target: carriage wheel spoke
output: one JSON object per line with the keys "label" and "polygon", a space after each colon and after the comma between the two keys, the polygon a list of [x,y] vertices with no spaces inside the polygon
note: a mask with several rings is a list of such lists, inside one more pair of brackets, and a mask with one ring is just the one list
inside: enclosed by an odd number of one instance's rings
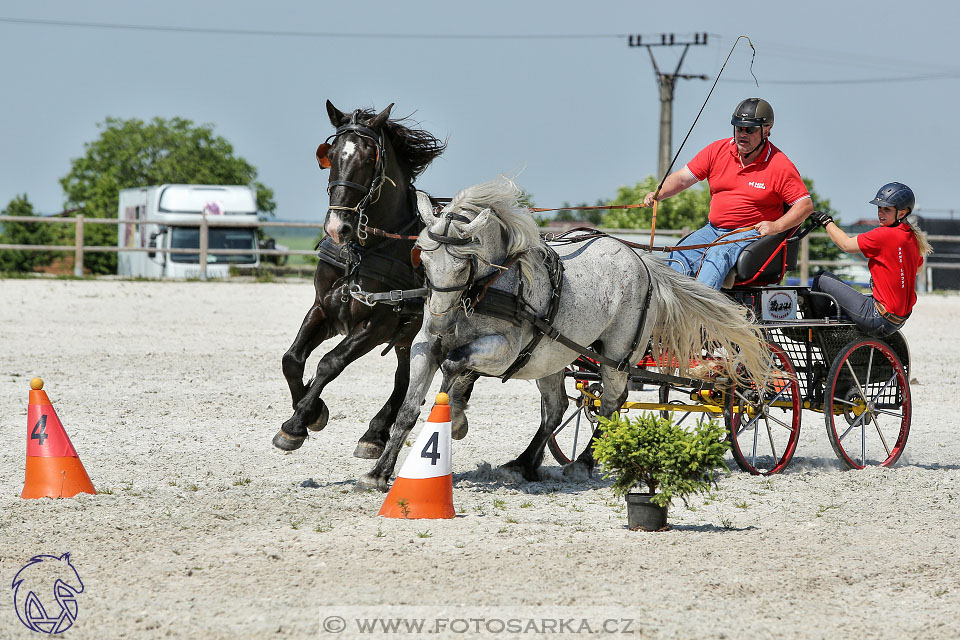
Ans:
{"label": "carriage wheel spoke", "polygon": [[882,409],[876,409],[872,409],[874,414],[878,414],[887,415],[899,418],[901,414],[897,412],[892,410]]}
{"label": "carriage wheel spoke", "polygon": [[738,430],[738,435],[742,434],[743,432],[751,429],[756,430],[756,422],[761,418],[762,413],[757,413],[752,419],[748,419],[744,420],[747,415],[747,411],[743,410],[739,413],[741,413],[741,420],[740,427]]}
{"label": "carriage wheel spoke", "polygon": [[778,417],[767,412],[764,417],[768,420],[772,420],[776,424],[784,428],[788,431],[792,431],[793,430],[792,426],[788,423],[779,419]]}
{"label": "carriage wheel spoke", "polygon": [[839,437],[838,439],[841,441],[847,436],[852,429],[858,425],[858,423],[862,423],[864,418],[865,414],[861,414],[861,415],[857,417]]}
{"label": "carriage wheel spoke", "polygon": [[774,460],[778,460],[779,459],[773,439],[772,431],[768,420],[765,421],[767,434]]}
{"label": "carriage wheel spoke", "polygon": [[576,428],[574,432],[573,442],[570,457],[571,460],[576,460],[577,455],[576,450],[577,440],[579,435],[580,421],[581,411],[577,411],[576,416]]}
{"label": "carriage wheel spoke", "polygon": [[577,427],[579,427],[579,423],[580,409],[578,408],[575,412],[570,415],[563,423],[554,429],[553,433],[554,435],[559,434],[575,417],[577,420]]}
{"label": "carriage wheel spoke", "polygon": [[876,402],[877,398],[881,397],[882,395],[890,386],[897,378],[896,373],[881,387],[881,389],[874,396],[871,400],[870,398],[871,402]]}
{"label": "carriage wheel spoke", "polygon": [[[889,447],[885,437],[880,428],[879,422],[874,414],[871,414],[871,417],[885,450],[888,458],[892,450]],[[864,462],[865,460],[865,454],[864,456]]]}
{"label": "carriage wheel spoke", "polygon": [[676,421],[676,425],[681,425],[688,417],[692,415],[692,414],[693,413],[688,411],[683,414],[680,419]]}
{"label": "carriage wheel spoke", "polygon": [[858,403],[839,398],[834,397],[834,404],[839,405],[844,405],[851,408],[858,406]]}
{"label": "carriage wheel spoke", "polygon": [[866,394],[863,390],[863,386],[861,385],[857,376],[851,364],[849,358],[844,363],[849,371],[855,385],[860,393],[862,398],[867,398]]}

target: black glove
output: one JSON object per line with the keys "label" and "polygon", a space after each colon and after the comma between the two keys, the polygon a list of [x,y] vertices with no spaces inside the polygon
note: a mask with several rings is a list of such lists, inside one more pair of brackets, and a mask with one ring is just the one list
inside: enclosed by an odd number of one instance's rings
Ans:
{"label": "black glove", "polygon": [[833,221],[832,217],[825,213],[820,211],[815,211],[807,218],[811,221],[816,225],[826,227],[826,225]]}

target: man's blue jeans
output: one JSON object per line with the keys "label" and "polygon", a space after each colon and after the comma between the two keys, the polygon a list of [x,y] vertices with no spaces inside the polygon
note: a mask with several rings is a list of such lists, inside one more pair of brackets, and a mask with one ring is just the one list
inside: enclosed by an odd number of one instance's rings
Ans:
{"label": "man's blue jeans", "polygon": [[[669,266],[675,270],[695,278],[700,282],[714,289],[719,290],[729,270],[736,264],[736,260],[743,248],[758,238],[757,232],[751,229],[725,237],[724,241],[745,238],[740,242],[705,248],[672,251],[669,256]],[[680,246],[712,243],[731,230],[719,228],[709,224],[695,231],[681,241]]]}

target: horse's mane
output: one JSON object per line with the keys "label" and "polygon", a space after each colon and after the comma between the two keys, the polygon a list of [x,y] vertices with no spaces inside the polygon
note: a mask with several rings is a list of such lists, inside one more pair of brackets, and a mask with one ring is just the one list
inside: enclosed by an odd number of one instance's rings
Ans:
{"label": "horse's mane", "polygon": [[[529,282],[532,276],[532,267],[544,260],[546,248],[540,236],[538,227],[529,210],[518,201],[524,192],[511,180],[503,175],[494,180],[468,187],[458,192],[444,209],[444,212],[463,210],[480,212],[488,208],[501,228],[507,256],[520,254],[519,263],[522,275]],[[447,250],[460,257],[466,257],[477,254],[481,248],[475,244],[466,245],[448,245]],[[456,227],[464,223],[454,223]]]}
{"label": "horse's mane", "polygon": [[[388,137],[398,159],[408,171],[412,183],[425,170],[427,166],[445,150],[446,144],[425,130],[413,128],[407,124],[411,123],[407,117],[395,120],[388,120],[384,127],[384,131]],[[360,109],[360,121],[366,124],[378,114],[371,109]]]}

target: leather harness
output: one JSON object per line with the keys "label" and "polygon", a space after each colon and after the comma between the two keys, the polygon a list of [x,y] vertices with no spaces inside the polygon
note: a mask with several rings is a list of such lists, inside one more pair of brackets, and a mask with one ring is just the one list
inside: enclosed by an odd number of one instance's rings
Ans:
{"label": "leather harness", "polygon": [[[690,384],[690,379],[653,372],[632,363],[629,358],[639,345],[654,287],[654,281],[644,261],[640,258],[648,277],[648,286],[633,342],[627,354],[619,361],[610,358],[592,348],[578,343],[561,334],[553,324],[559,307],[563,281],[563,264],[555,250],[544,242],[540,247],[544,250],[545,262],[551,285],[551,298],[543,316],[539,316],[523,296],[523,278],[519,274],[516,294],[491,287],[505,273],[518,266],[520,255],[511,256],[502,267],[480,278],[475,277],[477,269],[475,257],[470,263],[470,273],[466,284],[441,288],[427,282],[427,286],[413,290],[365,294],[365,300],[369,304],[380,302],[395,304],[399,301],[427,296],[431,290],[442,292],[463,291],[461,302],[466,314],[474,313],[504,320],[520,327],[525,321],[533,327],[533,335],[504,373],[498,376],[505,383],[527,364],[535,349],[545,336],[580,354],[619,371],[641,376],[652,383],[665,384]],[[428,232],[429,237],[440,244],[463,245],[474,243],[473,239],[449,235],[450,222],[454,221],[467,222],[467,217],[449,211],[444,217],[448,221],[442,233]],[[698,382],[703,389],[713,388],[714,382]]]}

